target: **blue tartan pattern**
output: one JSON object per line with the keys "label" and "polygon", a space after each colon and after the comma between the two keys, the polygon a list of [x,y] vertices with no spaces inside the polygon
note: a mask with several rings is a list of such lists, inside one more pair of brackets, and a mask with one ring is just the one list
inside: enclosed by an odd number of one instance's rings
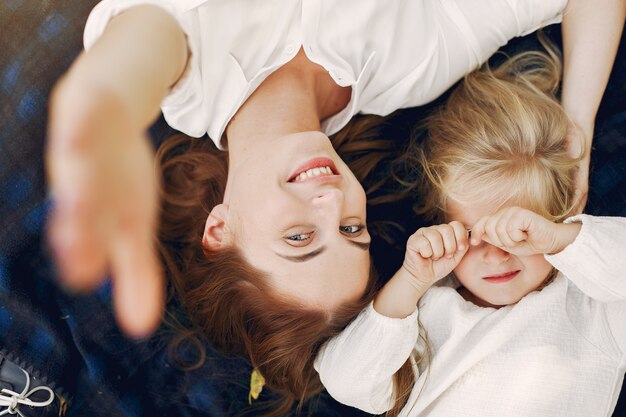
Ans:
{"label": "blue tartan pattern", "polygon": [[[257,415],[260,407],[249,407],[247,401],[250,366],[244,359],[224,357],[208,347],[207,361],[198,369],[186,371],[176,365],[167,350],[173,334],[164,328],[148,340],[136,341],[127,338],[117,330],[111,311],[110,284],[106,284],[94,294],[70,297],[56,286],[56,275],[44,238],[45,219],[51,207],[46,195],[42,157],[45,135],[47,100],[52,86],[80,52],[83,26],[89,11],[98,1],[64,1],[3,0],[0,4],[0,132],[0,351],[34,374],[46,378],[49,384],[71,400],[67,416],[212,416]],[[598,117],[588,211],[593,214],[626,216],[626,83],[626,46],[623,41],[617,62]],[[324,416],[356,416],[365,414],[336,403],[323,393],[307,407],[303,415]],[[397,267],[402,253],[380,241],[373,244],[375,262],[380,265],[388,263],[387,269]],[[150,130],[156,146],[173,132],[161,118]],[[403,206],[383,206],[369,211],[372,221],[385,219],[391,211],[395,213]],[[407,110],[393,119],[404,124],[421,112]],[[514,43],[507,49],[526,48],[535,41],[527,37]],[[403,221],[407,230],[412,230],[415,222],[408,209]],[[626,401],[622,397],[614,416],[626,415]],[[182,346],[181,357],[194,357],[193,349]],[[273,398],[270,393],[264,392],[260,398]]]}

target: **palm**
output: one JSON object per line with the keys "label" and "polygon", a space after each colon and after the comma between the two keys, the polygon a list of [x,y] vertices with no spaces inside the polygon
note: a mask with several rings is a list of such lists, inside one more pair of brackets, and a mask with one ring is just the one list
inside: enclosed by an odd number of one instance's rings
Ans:
{"label": "palm", "polygon": [[114,298],[120,324],[131,333],[142,334],[156,326],[162,303],[162,285],[153,240],[157,207],[157,184],[150,143],[126,122],[127,118],[115,104],[102,99],[95,102],[83,96],[71,96],[71,100],[53,100],[49,132],[50,139],[46,154],[49,184],[55,201],[55,209],[50,222],[50,240],[56,255],[59,268],[67,285],[77,289],[90,289],[101,283],[106,273],[110,272],[114,280]]}

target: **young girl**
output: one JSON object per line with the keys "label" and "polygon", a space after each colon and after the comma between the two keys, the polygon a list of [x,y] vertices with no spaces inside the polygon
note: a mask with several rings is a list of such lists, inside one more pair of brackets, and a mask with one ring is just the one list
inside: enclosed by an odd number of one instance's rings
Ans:
{"label": "young girl", "polygon": [[[400,416],[609,416],[615,406],[626,368],[626,219],[582,215],[566,218],[574,202],[575,159],[565,152],[569,121],[553,97],[560,69],[557,61],[537,54],[525,54],[512,59],[493,72],[480,72],[469,75],[442,110],[428,121],[429,136],[416,157],[423,170],[424,203],[419,207],[439,224],[419,229],[408,241],[404,264],[356,320],[322,349],[315,364],[324,385],[336,400],[376,414],[392,409],[392,374],[415,352],[423,360],[413,365],[418,378],[411,392],[406,393]],[[429,344],[419,342],[418,315]]]}

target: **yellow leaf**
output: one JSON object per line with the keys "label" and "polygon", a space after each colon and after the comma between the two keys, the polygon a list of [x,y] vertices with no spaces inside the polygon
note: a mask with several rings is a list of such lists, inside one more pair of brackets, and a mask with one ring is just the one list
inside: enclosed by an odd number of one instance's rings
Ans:
{"label": "yellow leaf", "polygon": [[250,382],[250,390],[248,399],[250,406],[253,400],[257,400],[262,391],[263,387],[265,383],[265,379],[259,371],[256,367],[251,373]]}

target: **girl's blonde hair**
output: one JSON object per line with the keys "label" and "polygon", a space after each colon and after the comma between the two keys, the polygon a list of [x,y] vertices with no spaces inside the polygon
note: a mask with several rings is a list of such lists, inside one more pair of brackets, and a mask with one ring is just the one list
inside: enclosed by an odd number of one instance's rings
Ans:
{"label": "girl's blonde hair", "polygon": [[554,221],[560,221],[570,213],[576,202],[574,178],[580,158],[569,156],[567,149],[568,134],[573,127],[556,97],[561,77],[561,63],[556,51],[543,39],[548,54],[540,52],[525,52],[508,59],[496,69],[484,68],[468,75],[459,85],[442,108],[426,120],[427,138],[421,146],[417,146],[408,154],[414,166],[421,170],[417,186],[421,199],[416,205],[416,211],[438,221],[444,221],[448,201],[452,200],[461,205],[500,208],[504,203],[522,205]]}

